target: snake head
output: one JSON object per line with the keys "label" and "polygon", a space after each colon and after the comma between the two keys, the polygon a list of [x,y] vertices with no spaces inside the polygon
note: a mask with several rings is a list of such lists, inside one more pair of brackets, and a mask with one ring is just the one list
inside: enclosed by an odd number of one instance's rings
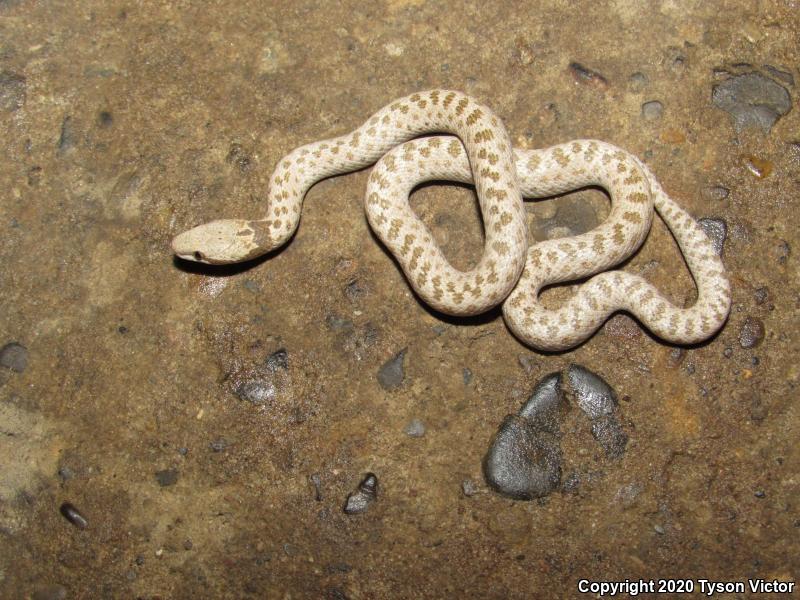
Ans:
{"label": "snake head", "polygon": [[173,252],[181,259],[196,262],[215,265],[221,265],[242,262],[256,257],[269,251],[272,247],[266,234],[266,228],[260,222],[237,219],[226,219],[209,222],[195,227],[176,236],[172,241]]}

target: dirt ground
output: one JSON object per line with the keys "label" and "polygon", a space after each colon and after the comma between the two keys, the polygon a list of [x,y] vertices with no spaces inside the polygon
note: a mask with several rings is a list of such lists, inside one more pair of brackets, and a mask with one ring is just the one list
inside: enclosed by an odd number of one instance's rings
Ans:
{"label": "dirt ground", "polygon": [[[800,568],[800,410],[798,406],[798,198],[800,194],[799,5],[795,0],[752,2],[720,1],[498,3],[397,0],[382,2],[63,2],[0,0],[0,348],[0,596],[4,598],[522,598],[579,596],[578,582],[674,578],[739,582],[754,578],[794,581]],[[579,349],[547,356],[525,348],[508,332],[498,310],[468,320],[428,311],[412,293],[397,265],[369,230],[361,205],[368,170],[320,182],[307,195],[299,232],[283,250],[242,267],[215,270],[174,261],[169,245],[172,236],[207,219],[262,216],[270,173],[283,154],[304,143],[347,133],[396,97],[435,87],[463,90],[500,114],[516,146],[534,148],[578,138],[606,139],[645,159],[671,196],[725,237],[723,256],[734,289],[731,315],[721,334],[697,347],[679,349],[656,340],[629,316],[617,315]],[[600,375],[615,389],[627,445],[617,459],[604,454],[578,410],[565,416],[561,487],[549,496],[529,502],[506,499],[486,486],[480,463],[503,417],[517,411],[541,377],[576,363]],[[481,223],[471,188],[433,184],[415,192],[411,202],[458,268],[475,264],[482,248]],[[668,230],[657,220],[643,249],[623,268],[644,275],[678,304],[693,300],[693,283]],[[528,205],[532,235],[588,230],[606,216],[605,195],[591,190]],[[378,497],[362,514],[344,514],[344,501],[369,471],[378,476]],[[722,107],[711,91],[744,75],[753,85]],[[544,294],[551,304],[570,294],[568,286]],[[767,109],[747,99],[763,91]]]}

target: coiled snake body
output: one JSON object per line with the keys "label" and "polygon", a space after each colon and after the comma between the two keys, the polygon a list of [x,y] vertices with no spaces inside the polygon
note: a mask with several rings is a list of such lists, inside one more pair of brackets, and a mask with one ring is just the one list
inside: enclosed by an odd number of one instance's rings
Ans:
{"label": "coiled snake body", "polygon": [[[672,343],[691,344],[707,339],[722,326],[730,309],[730,288],[723,266],[706,235],[693,218],[668,197],[649,170],[638,159],[618,148],[597,140],[578,140],[541,150],[515,150],[501,121],[490,109],[458,91],[434,90],[407,96],[381,109],[353,133],[299,147],[279,162],[270,180],[268,215],[262,220],[227,219],[203,224],[173,238],[173,250],[180,258],[214,265],[247,261],[283,245],[298,227],[304,194],[319,180],[377,163],[370,177],[366,194],[366,213],[371,226],[398,261],[418,296],[437,310],[452,315],[477,315],[501,303],[506,324],[523,343],[541,350],[564,350],[585,341],[614,311],[627,310],[658,336]],[[410,192],[420,182],[440,179],[475,184],[484,222],[485,240],[483,255],[473,270],[459,271],[450,265],[428,230],[407,203]],[[607,189],[613,204],[608,219],[589,233],[529,245],[522,197],[543,197],[569,191],[595,184]],[[649,231],[654,205],[676,239],[697,286],[698,298],[691,308],[676,307],[643,278],[619,271],[604,272],[637,251]],[[538,302],[539,291],[547,285],[593,276],[579,287],[576,294],[558,310],[547,310]],[[457,135],[414,139],[433,132]]]}

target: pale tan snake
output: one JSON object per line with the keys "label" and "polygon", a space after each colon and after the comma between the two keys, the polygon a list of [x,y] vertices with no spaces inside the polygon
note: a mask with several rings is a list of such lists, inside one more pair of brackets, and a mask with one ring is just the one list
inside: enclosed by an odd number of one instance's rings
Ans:
{"label": "pale tan snake", "polygon": [[[730,289],[721,261],[701,227],[666,194],[647,168],[635,157],[602,141],[578,140],[543,150],[513,150],[502,122],[489,108],[458,92],[435,90],[407,96],[380,110],[358,129],[347,135],[302,146],[281,160],[270,181],[268,214],[263,220],[224,220],[210,222],[176,236],[172,250],[181,258],[215,265],[246,261],[283,245],[296,230],[306,190],[322,178],[362,168],[380,159],[369,179],[366,206],[369,223],[397,259],[418,296],[438,310],[453,315],[479,314],[502,302],[505,321],[521,341],[540,350],[563,350],[584,341],[616,310],[630,311],[655,334],[672,343],[689,344],[707,339],[723,325],[730,307]],[[416,184],[433,178],[475,183],[484,221],[485,239],[484,252],[476,267],[464,273],[451,267],[428,230],[408,206],[408,194]],[[698,288],[698,299],[691,308],[678,309],[642,278],[618,271],[601,273],[580,286],[576,294],[559,310],[544,310],[537,297],[543,286],[586,277],[609,268],[631,255],[641,244],[650,228],[653,202],[679,244]],[[526,222],[521,197],[549,196],[589,185],[599,185],[610,191],[612,210],[606,222],[586,234],[528,245]],[[425,133],[450,133],[459,137],[438,136],[409,141]]]}

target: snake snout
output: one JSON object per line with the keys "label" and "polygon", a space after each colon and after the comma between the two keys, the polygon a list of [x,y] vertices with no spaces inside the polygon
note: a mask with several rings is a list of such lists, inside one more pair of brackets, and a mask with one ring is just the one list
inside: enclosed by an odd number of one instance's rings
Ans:
{"label": "snake snout", "polygon": [[235,263],[252,258],[257,247],[254,241],[254,232],[247,221],[236,219],[214,221],[200,225],[180,234],[173,239],[172,246],[173,252],[182,259],[205,264],[220,265]]}

